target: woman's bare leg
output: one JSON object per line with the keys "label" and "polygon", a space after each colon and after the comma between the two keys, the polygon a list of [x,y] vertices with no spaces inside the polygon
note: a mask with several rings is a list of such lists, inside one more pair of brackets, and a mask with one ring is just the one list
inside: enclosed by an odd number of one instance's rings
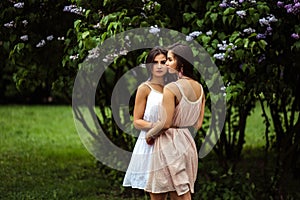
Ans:
{"label": "woman's bare leg", "polygon": [[167,193],[149,193],[150,195],[150,199],[153,200],[166,200],[167,198]]}
{"label": "woman's bare leg", "polygon": [[189,190],[187,193],[186,193],[182,195],[178,196],[176,192],[175,191],[173,192],[168,193],[170,194],[170,199],[173,200],[191,200],[191,194]]}

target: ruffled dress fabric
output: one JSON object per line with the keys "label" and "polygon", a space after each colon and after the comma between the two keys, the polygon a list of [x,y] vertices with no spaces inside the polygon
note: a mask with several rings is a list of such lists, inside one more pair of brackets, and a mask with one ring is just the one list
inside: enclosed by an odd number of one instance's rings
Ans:
{"label": "ruffled dress fabric", "polygon": [[[178,87],[182,97],[179,103],[176,107],[173,119],[173,126],[179,128],[170,128],[163,133],[157,138],[155,139],[152,159],[151,170],[145,191],[156,193],[163,193],[172,191],[176,191],[179,196],[189,191],[194,194],[194,185],[197,176],[198,162],[198,157],[197,150],[194,139],[187,127],[195,124],[200,115],[202,100],[202,96],[197,100],[193,102],[188,100],[184,95],[183,90],[179,84],[180,83],[173,83]],[[203,90],[201,86],[202,93],[203,95]]]}
{"label": "ruffled dress fabric", "polygon": [[[140,133],[133,150],[132,156],[125,175],[123,182],[123,186],[141,189],[145,189],[146,183],[147,185],[150,170],[151,158],[153,149],[153,145],[148,145],[146,142],[146,133],[148,132],[142,130]],[[148,96],[144,115],[143,120],[151,122],[156,122],[158,119],[158,109],[161,104],[162,100],[162,93],[153,89],[146,81],[145,83],[151,90]]]}

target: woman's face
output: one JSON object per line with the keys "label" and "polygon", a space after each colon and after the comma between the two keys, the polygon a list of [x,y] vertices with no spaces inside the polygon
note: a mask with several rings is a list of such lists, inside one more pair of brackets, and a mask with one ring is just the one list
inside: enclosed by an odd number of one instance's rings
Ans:
{"label": "woman's face", "polygon": [[165,55],[161,54],[157,55],[154,59],[153,64],[154,62],[152,69],[152,75],[155,77],[160,77],[164,76],[167,72],[167,68],[165,64],[166,63],[166,59]]}
{"label": "woman's face", "polygon": [[171,52],[173,51],[168,51],[167,56],[167,58],[166,65],[169,71],[169,73],[177,73],[177,62],[173,53]]}

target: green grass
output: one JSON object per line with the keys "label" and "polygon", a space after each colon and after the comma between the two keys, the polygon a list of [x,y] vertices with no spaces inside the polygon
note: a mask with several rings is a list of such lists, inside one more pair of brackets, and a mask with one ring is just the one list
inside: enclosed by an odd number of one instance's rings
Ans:
{"label": "green grass", "polygon": [[[71,106],[22,106],[18,105],[14,106],[0,106],[0,184],[0,199],[77,199],[81,200],[106,199],[116,200],[121,199],[125,200],[142,198],[126,189],[126,193],[133,197],[124,198],[120,190],[121,186],[112,187],[110,182],[105,175],[100,172],[94,157],[86,150],[79,137],[76,131],[73,119],[72,110]],[[259,147],[263,147],[265,143],[264,134],[265,129],[261,114],[260,107],[257,107],[247,121],[245,154],[253,155],[252,149]],[[257,162],[255,154],[253,164]],[[145,195],[144,199],[149,199]],[[253,166],[248,164],[246,167]]]}
{"label": "green grass", "polygon": [[99,172],[94,157],[90,155],[81,142],[74,125],[72,111],[71,107],[65,106],[0,106],[0,175],[1,179],[0,184],[0,199],[106,199],[125,199],[120,196],[118,188],[112,189],[110,184]]}

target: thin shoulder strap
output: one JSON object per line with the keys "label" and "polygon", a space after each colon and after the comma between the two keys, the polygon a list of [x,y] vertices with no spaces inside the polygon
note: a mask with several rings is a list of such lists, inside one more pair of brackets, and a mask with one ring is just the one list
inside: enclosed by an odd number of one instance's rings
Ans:
{"label": "thin shoulder strap", "polygon": [[[182,96],[188,100],[186,96],[185,95],[184,91],[183,90],[183,89],[179,83],[175,82],[174,81],[175,84],[178,88]],[[201,100],[203,96],[203,92],[204,94],[203,89],[203,88],[201,84],[199,83],[200,88],[201,92],[200,97],[196,100],[195,101],[191,101],[189,100],[191,102],[197,102]]]}
{"label": "thin shoulder strap", "polygon": [[154,90],[151,85],[147,82],[142,83],[146,85],[152,90]]}
{"label": "thin shoulder strap", "polygon": [[174,82],[175,84],[178,88],[182,96],[186,96],[185,95],[181,86],[179,86],[181,85],[176,82]]}

